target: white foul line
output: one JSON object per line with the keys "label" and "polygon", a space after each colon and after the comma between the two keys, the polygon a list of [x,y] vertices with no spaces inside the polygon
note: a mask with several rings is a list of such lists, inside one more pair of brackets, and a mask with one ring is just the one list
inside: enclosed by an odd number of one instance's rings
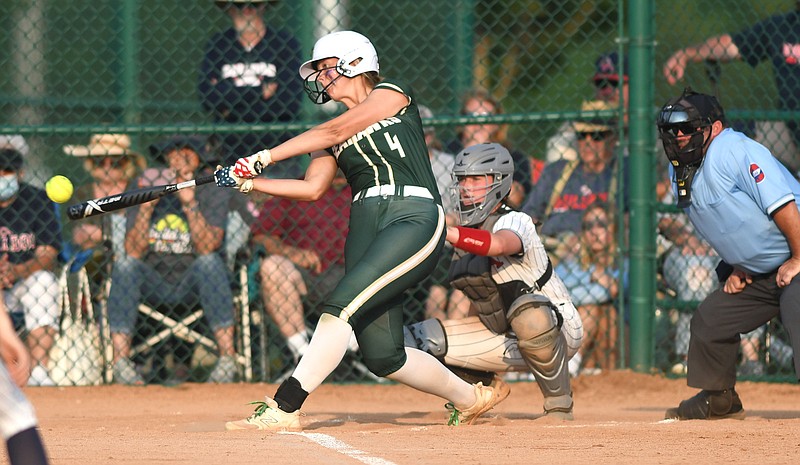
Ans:
{"label": "white foul line", "polygon": [[349,445],[329,435],[318,433],[292,432],[283,432],[280,434],[290,434],[303,436],[324,447],[369,465],[396,465],[395,463],[378,457],[368,456],[366,452],[355,449]]}

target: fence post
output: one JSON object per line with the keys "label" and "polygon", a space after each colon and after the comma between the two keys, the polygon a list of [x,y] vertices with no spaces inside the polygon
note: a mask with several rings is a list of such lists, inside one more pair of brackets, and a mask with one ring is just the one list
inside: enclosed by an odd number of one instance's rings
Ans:
{"label": "fence post", "polygon": [[630,66],[630,105],[629,109],[630,149],[629,181],[630,195],[630,337],[631,355],[630,366],[634,371],[647,372],[652,368],[654,351],[653,326],[655,303],[655,184],[656,180],[654,161],[655,135],[653,111],[654,85],[654,0],[629,0],[628,5],[630,40],[629,54]]}

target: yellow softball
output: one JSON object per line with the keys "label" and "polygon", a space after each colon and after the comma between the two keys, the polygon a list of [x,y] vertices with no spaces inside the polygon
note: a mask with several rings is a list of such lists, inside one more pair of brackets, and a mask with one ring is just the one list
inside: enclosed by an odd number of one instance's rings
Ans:
{"label": "yellow softball", "polygon": [[55,175],[47,181],[45,186],[47,195],[52,201],[59,203],[67,202],[71,197],[73,193],[73,186],[70,180],[66,177],[62,175]]}

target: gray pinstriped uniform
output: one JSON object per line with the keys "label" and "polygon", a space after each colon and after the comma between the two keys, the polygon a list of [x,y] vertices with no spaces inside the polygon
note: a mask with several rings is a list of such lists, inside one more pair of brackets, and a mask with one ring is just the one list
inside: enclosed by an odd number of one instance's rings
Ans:
{"label": "gray pinstriped uniform", "polygon": [[[493,233],[503,230],[509,230],[513,232],[521,239],[523,246],[523,253],[518,255],[492,257],[494,264],[491,271],[493,280],[499,285],[514,281],[522,281],[531,287],[535,286],[536,281],[544,274],[548,263],[548,256],[530,216],[522,212],[512,211],[501,216],[494,225],[492,229]],[[580,346],[583,334],[583,326],[579,315],[571,300],[569,292],[558,274],[554,273],[540,291],[535,292],[547,296],[558,309],[564,322],[562,328],[562,332],[566,338],[568,349],[568,358],[575,354]]]}
{"label": "gray pinstriped uniform", "polygon": [[36,426],[37,421],[33,407],[11,378],[4,364],[0,360],[0,430],[5,440],[23,431]]}

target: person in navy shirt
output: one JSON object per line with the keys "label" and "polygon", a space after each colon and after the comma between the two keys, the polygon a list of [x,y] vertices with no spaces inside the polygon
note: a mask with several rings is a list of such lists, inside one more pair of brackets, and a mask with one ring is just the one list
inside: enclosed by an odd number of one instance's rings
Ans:
{"label": "person in navy shirt", "polygon": [[[666,413],[666,419],[688,420],[693,419],[744,418],[745,414],[741,401],[734,388],[740,335],[755,329],[779,315],[795,348],[800,347],[800,279],[793,280],[800,270],[800,214],[797,203],[800,193],[800,184],[782,164],[761,144],[726,126],[724,112],[716,98],[687,89],[680,96],[669,101],[661,110],[657,123],[666,154],[671,164],[670,169],[678,206],[684,210],[700,235],[715,249],[722,261],[716,270],[722,287],[709,294],[692,317],[688,361],[687,384],[702,391]],[[800,359],[794,358],[795,371],[800,374]]]}
{"label": "person in navy shirt", "polygon": [[26,342],[30,351],[33,365],[28,384],[32,386],[53,386],[47,367],[50,360],[49,356],[60,322],[59,288],[55,272],[58,254],[61,248],[61,227],[55,204],[49,199],[44,191],[23,181],[24,165],[23,155],[14,147],[0,147],[0,287],[8,311],[15,317],[24,318],[24,325],[27,332]]}
{"label": "person in navy shirt", "polygon": [[[231,18],[232,27],[214,35],[206,45],[205,54],[200,68],[198,90],[203,108],[211,114],[216,123],[247,124],[282,123],[293,122],[299,117],[303,92],[302,83],[295,79],[295,74],[302,61],[302,49],[299,41],[288,30],[267,26],[264,17],[268,4],[275,4],[276,0],[237,1],[214,1]],[[222,135],[221,150],[224,164],[232,164],[238,158],[249,155],[265,147],[274,146],[294,135],[282,132],[262,131],[256,133],[227,133]],[[296,178],[302,176],[304,170],[299,159],[286,161],[270,169],[270,177]]]}

